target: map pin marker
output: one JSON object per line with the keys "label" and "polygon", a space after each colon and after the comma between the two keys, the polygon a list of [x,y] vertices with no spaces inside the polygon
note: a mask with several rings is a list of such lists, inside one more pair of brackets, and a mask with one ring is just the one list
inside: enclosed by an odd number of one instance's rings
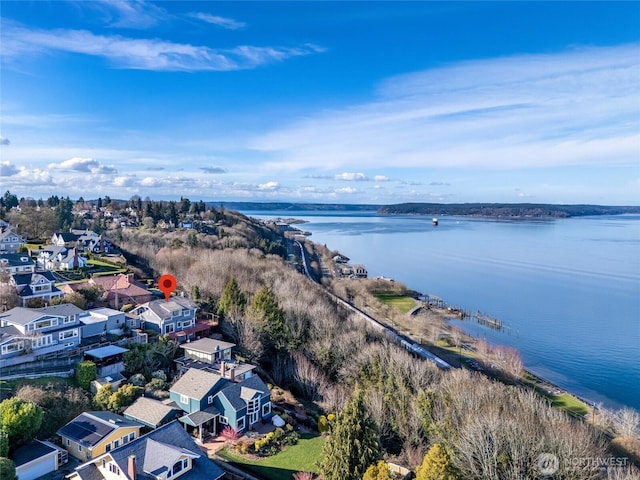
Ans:
{"label": "map pin marker", "polygon": [[174,276],[169,274],[166,274],[161,276],[158,282],[158,286],[161,291],[164,292],[167,303],[171,294],[177,287],[177,282]]}

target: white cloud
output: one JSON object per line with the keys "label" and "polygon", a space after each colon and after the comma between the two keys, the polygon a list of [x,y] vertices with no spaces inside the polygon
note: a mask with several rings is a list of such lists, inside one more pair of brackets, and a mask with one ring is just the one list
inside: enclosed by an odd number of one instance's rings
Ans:
{"label": "white cloud", "polygon": [[102,165],[100,162],[92,158],[87,158],[75,157],[56,164],[50,164],[48,168],[51,169],[70,170],[71,171],[92,173],[96,174],[100,173],[105,174],[113,174],[118,172],[114,167]]}
{"label": "white cloud", "polygon": [[276,190],[280,188],[279,182],[271,181],[259,185],[259,189],[262,190]]}
{"label": "white cloud", "polygon": [[366,181],[368,180],[367,176],[363,173],[347,172],[346,172],[339,174],[335,175],[334,179],[336,180],[349,181]]}
{"label": "white cloud", "polygon": [[358,192],[358,189],[357,189],[353,187],[343,187],[345,188],[340,188],[335,190],[336,193],[341,194],[350,194],[348,195],[354,194]]}
{"label": "white cloud", "polygon": [[191,13],[190,16],[198,19],[210,24],[216,25],[226,29],[235,30],[242,28],[246,26],[246,24],[229,18],[219,16],[215,16],[210,14],[204,13]]}
{"label": "white cloud", "polygon": [[240,46],[230,49],[221,49],[170,42],[157,39],[137,39],[114,35],[110,36],[100,35],[84,30],[59,29],[55,30],[38,30],[24,28],[7,21],[2,30],[3,60],[10,62],[15,59],[23,62],[26,54],[58,51],[102,57],[110,61],[115,68],[161,71],[229,71],[255,68],[270,63],[283,61],[291,57],[301,56],[321,52],[321,48],[308,44],[298,47],[270,47]]}
{"label": "white cloud", "polygon": [[640,96],[638,43],[613,47],[578,48],[551,55],[526,55],[458,63],[450,66],[391,78],[377,90],[378,97],[367,103],[348,106],[339,110],[319,112],[289,126],[255,138],[250,144],[255,150],[269,152],[273,159],[269,168],[296,170],[322,165],[326,168],[381,168],[468,167],[496,169],[533,168],[548,166],[630,164],[637,161],[637,146],[640,141],[639,105]]}
{"label": "white cloud", "polygon": [[0,136],[0,145],[1,145],[5,146],[10,145],[10,140],[7,138]]}
{"label": "white cloud", "polygon": [[384,175],[375,175],[374,177],[374,181],[379,182],[386,182],[390,181],[389,177],[388,177]]}
{"label": "white cloud", "polygon": [[163,9],[151,3],[141,0],[94,0],[90,2],[83,2],[85,7],[97,9],[102,13],[106,21],[110,26],[124,28],[147,28],[155,25],[168,16],[167,12]]}

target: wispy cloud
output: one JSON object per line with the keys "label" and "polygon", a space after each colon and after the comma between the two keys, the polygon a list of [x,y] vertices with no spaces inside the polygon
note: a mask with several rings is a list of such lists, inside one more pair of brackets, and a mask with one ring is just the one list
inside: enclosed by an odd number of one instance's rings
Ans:
{"label": "wispy cloud", "polygon": [[203,13],[198,12],[188,15],[198,19],[207,23],[215,25],[226,29],[235,30],[240,29],[246,26],[246,23],[237,21],[229,18]]}
{"label": "wispy cloud", "polygon": [[22,60],[29,54],[41,54],[57,51],[101,57],[109,61],[115,68],[160,71],[230,71],[256,68],[271,63],[284,61],[289,58],[323,52],[322,48],[309,44],[296,47],[256,46],[243,45],[230,49],[218,49],[181,43],[170,42],[157,39],[138,39],[115,35],[98,35],[86,30],[71,30],[67,29],[47,30],[28,29],[5,21],[1,34],[3,44],[3,61],[8,62]]}
{"label": "wispy cloud", "polygon": [[83,2],[84,7],[100,11],[109,26],[123,28],[147,28],[157,24],[168,16],[166,10],[152,3],[141,0],[94,0],[90,2]]}
{"label": "wispy cloud", "polygon": [[0,136],[0,145],[1,145],[5,146],[10,145],[10,140],[7,138]]}
{"label": "wispy cloud", "polygon": [[397,168],[450,167],[502,169],[543,167],[548,166],[629,164],[637,161],[637,146],[640,141],[640,125],[637,118],[640,96],[638,43],[613,47],[584,47],[547,55],[525,55],[467,62],[392,78],[382,84],[370,102],[318,113],[285,127],[255,138],[251,145],[255,150],[269,152],[273,159],[270,168],[299,170],[321,165],[325,168],[353,167],[367,169],[393,166]]}
{"label": "wispy cloud", "polygon": [[103,165],[98,161],[92,158],[87,158],[75,157],[56,164],[50,164],[48,168],[51,170],[56,169],[68,171],[83,172],[89,173],[114,174],[118,172],[113,166],[107,166]]}

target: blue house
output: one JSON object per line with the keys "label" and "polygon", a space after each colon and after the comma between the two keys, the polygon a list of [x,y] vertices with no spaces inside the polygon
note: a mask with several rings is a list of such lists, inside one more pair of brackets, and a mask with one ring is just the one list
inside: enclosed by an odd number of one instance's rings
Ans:
{"label": "blue house", "polygon": [[269,389],[256,374],[237,383],[231,381],[215,373],[198,369],[189,369],[170,389],[170,399],[182,409],[186,414],[179,419],[182,423],[197,430],[200,440],[205,432],[214,434],[228,425],[239,432],[249,429],[254,423],[271,418],[271,405]]}
{"label": "blue house", "polygon": [[5,366],[33,361],[40,355],[77,348],[81,341],[81,330],[80,315],[84,311],[72,304],[62,304],[36,309],[17,307],[0,314],[0,366]]}
{"label": "blue house", "polygon": [[161,334],[170,334],[183,331],[195,326],[196,320],[196,312],[197,308],[196,304],[187,298],[179,297],[172,297],[169,302],[164,299],[153,300],[142,305],[131,311],[129,316],[136,319],[141,328],[157,332]]}

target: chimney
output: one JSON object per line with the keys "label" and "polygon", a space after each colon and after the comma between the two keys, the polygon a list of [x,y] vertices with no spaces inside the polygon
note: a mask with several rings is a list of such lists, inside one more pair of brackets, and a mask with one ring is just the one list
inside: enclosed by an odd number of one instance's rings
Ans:
{"label": "chimney", "polygon": [[231,381],[235,381],[235,369],[233,366],[229,371],[229,377]]}
{"label": "chimney", "polygon": [[129,480],[137,480],[136,463],[136,456],[132,454],[133,455],[129,455],[128,460],[127,475],[128,473]]}
{"label": "chimney", "polygon": [[226,364],[225,361],[221,361],[220,372],[221,377],[225,377]]}

